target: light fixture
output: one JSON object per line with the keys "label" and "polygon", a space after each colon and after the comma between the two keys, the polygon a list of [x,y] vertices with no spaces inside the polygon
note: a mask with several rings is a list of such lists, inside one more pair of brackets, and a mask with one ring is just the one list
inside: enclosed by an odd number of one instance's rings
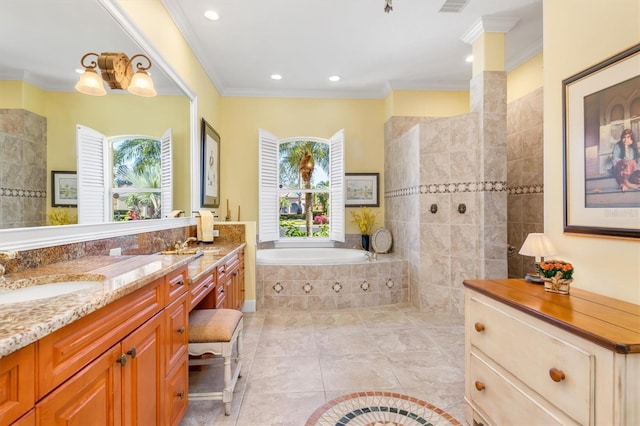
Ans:
{"label": "light fixture", "polygon": [[519,252],[522,255],[535,257],[536,268],[536,272],[530,272],[526,274],[525,279],[530,282],[537,283],[542,283],[543,281],[537,271],[537,267],[544,257],[555,255],[557,252],[555,248],[547,236],[543,233],[530,233],[525,240]]}
{"label": "light fixture", "polygon": [[216,12],[212,10],[206,10],[204,14],[205,18],[206,18],[213,21],[217,21],[219,18],[219,14]]}
{"label": "light fixture", "polygon": [[271,79],[276,80],[281,80],[282,78],[283,77],[279,74],[273,74],[269,77],[271,77]]}
{"label": "light fixture", "polygon": [[[90,95],[97,96],[102,96],[107,93],[104,87],[102,80],[109,85],[111,89],[127,90],[131,93],[140,96],[149,97],[156,96],[156,92],[154,88],[153,82],[147,72],[152,65],[150,60],[145,54],[136,54],[129,59],[124,53],[104,52],[100,54],[94,53],[88,53],[83,56],[80,63],[85,70],[75,87],[79,92]],[[137,58],[143,58],[147,61],[148,65],[144,66],[142,62],[137,62],[136,67],[137,71],[134,74],[132,65]],[[84,62],[91,57],[96,57],[98,61],[92,59],[88,64]],[[102,79],[101,79],[95,68],[100,68]]]}
{"label": "light fixture", "polygon": [[386,4],[384,9],[385,13],[388,13],[393,10],[392,4],[392,0],[385,0]]}
{"label": "light fixture", "polygon": [[329,77],[329,80],[332,82],[336,82],[340,80],[340,76],[336,75],[333,75]]}

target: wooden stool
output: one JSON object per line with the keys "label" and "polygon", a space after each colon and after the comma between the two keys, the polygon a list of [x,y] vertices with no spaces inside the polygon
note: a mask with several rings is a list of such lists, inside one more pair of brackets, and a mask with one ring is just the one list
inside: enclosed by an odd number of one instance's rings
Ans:
{"label": "wooden stool", "polygon": [[[240,374],[242,363],[241,357],[243,349],[242,341],[243,323],[243,315],[241,311],[230,309],[204,309],[202,310],[194,310],[189,313],[189,337],[188,352],[190,356],[198,356],[205,355],[205,357],[189,360],[189,365],[209,365],[214,363],[222,357],[224,361],[224,387],[222,391],[218,391],[195,393],[189,393],[189,399],[194,401],[203,400],[222,400],[226,416],[230,415],[232,399],[235,386]],[[234,343],[237,344],[237,363],[232,375],[231,371],[231,356]],[[215,356],[207,358],[208,353]]]}

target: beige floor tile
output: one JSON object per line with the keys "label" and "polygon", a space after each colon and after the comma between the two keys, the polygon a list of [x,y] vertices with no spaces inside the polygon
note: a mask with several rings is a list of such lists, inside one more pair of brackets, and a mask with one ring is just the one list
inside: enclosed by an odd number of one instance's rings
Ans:
{"label": "beige floor tile", "polygon": [[320,360],[325,390],[330,391],[352,389],[367,390],[370,388],[386,389],[400,386],[388,360],[384,355],[377,353],[364,354],[332,355],[321,356]]}
{"label": "beige floor tile", "polygon": [[242,407],[237,422],[237,426],[302,426],[314,411],[325,402],[324,392],[295,392],[291,392],[266,394],[256,393],[248,393],[242,403]]}
{"label": "beige floor tile", "polygon": [[317,356],[298,356],[294,357],[255,357],[247,382],[248,382],[246,393],[269,393],[323,391],[322,377],[320,369],[320,363]]}

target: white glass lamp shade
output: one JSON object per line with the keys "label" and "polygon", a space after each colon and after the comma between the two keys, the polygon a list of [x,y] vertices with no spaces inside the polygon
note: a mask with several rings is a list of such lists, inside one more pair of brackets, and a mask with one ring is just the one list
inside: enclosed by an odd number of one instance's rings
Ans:
{"label": "white glass lamp shade", "polygon": [[550,240],[544,233],[529,233],[519,252],[522,255],[535,257],[536,264],[540,262],[542,258],[555,255],[557,252]]}
{"label": "white glass lamp shade", "polygon": [[76,90],[84,94],[95,96],[103,96],[107,94],[106,90],[105,90],[102,78],[100,77],[94,69],[87,68],[83,74],[81,75],[79,80],[75,87]]}
{"label": "white glass lamp shade", "polygon": [[134,75],[128,87],[128,91],[133,94],[140,96],[147,97],[151,97],[156,96],[156,93],[153,82],[148,74],[143,70],[138,70]]}

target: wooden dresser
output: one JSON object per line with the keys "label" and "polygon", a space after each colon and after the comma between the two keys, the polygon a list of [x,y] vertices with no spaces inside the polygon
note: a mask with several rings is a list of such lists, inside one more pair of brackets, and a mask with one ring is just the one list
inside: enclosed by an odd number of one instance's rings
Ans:
{"label": "wooden dresser", "polygon": [[545,292],[543,286],[531,284],[521,279],[492,280],[465,280],[465,386],[466,420],[468,425],[570,425],[640,425],[640,306],[574,288],[569,296]]}

